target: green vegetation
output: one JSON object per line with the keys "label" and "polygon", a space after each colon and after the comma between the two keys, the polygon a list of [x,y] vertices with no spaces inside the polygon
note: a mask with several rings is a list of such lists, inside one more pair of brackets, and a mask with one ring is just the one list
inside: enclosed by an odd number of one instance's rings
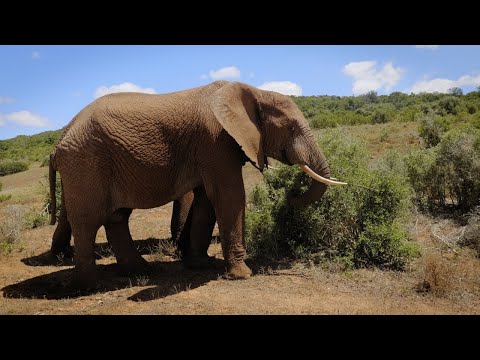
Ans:
{"label": "green vegetation", "polygon": [[0,161],[9,160],[20,160],[28,162],[26,163],[36,162],[40,162],[49,155],[53,148],[54,144],[56,144],[61,136],[62,130],[60,130],[43,132],[35,135],[29,136],[22,135],[11,139],[4,140],[0,140]]}
{"label": "green vegetation", "polygon": [[480,205],[480,130],[469,126],[463,126],[445,133],[434,147],[414,151],[407,157],[406,162],[408,175],[416,194],[416,201],[421,207],[432,210],[452,207],[465,213]]}
{"label": "green vegetation", "polygon": [[49,216],[48,218],[48,213],[44,211],[39,212],[38,210],[32,209],[31,210],[27,212],[24,216],[24,224],[25,228],[32,229],[44,226],[48,224]]}
{"label": "green vegetation", "polygon": [[[7,195],[3,194],[0,194],[0,203],[4,201],[6,201],[10,199],[11,198],[11,194]],[[3,186],[1,182],[0,184],[0,191],[2,190],[2,186]]]}
{"label": "green vegetation", "polygon": [[353,185],[342,187],[330,187],[321,201],[302,209],[290,207],[286,201],[286,195],[293,187],[305,191],[311,180],[296,167],[280,166],[278,170],[266,172],[265,183],[255,187],[251,195],[251,202],[246,215],[246,238],[247,252],[257,257],[284,257],[306,259],[316,262],[329,259],[340,261],[348,267],[375,267],[394,269],[403,269],[407,260],[419,254],[415,244],[408,241],[406,225],[411,202],[411,189],[403,170],[403,164],[400,158],[391,152],[374,164],[369,164],[369,155],[365,145],[356,139],[347,137],[338,131],[326,131],[318,141],[329,161],[331,169],[335,176]]}
{"label": "green vegetation", "polygon": [[0,163],[0,176],[3,176],[20,172],[24,171],[28,169],[28,164],[24,162],[20,161],[10,161],[6,162]]}
{"label": "green vegetation", "polygon": [[6,195],[4,194],[0,194],[0,203],[8,200],[11,199],[12,195],[10,194]]}
{"label": "green vegetation", "polygon": [[393,121],[406,122],[414,121],[418,118],[429,113],[445,118],[441,122],[448,123],[468,122],[480,128],[480,115],[478,111],[480,107],[480,91],[476,91],[463,95],[460,89],[452,89],[449,94],[431,93],[412,94],[408,95],[400,92],[394,92],[389,95],[378,95],[373,91],[361,96],[348,96],[344,97],[334,96],[309,96],[293,97],[294,102],[298,105],[313,128],[324,128],[342,125],[375,124]]}

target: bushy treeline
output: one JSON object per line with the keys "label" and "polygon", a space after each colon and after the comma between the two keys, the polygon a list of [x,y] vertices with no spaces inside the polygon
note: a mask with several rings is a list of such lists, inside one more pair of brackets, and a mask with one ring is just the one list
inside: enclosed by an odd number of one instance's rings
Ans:
{"label": "bushy treeline", "polygon": [[43,161],[51,152],[54,146],[58,141],[61,135],[62,129],[54,131],[48,131],[37,134],[31,136],[21,135],[11,139],[4,140],[0,140],[0,161],[8,159],[9,160],[21,160],[29,162]]}
{"label": "bushy treeline", "polygon": [[449,94],[435,93],[406,94],[401,92],[394,92],[389,95],[379,95],[374,91],[358,96],[307,96],[293,97],[294,101],[298,105],[313,128],[323,128],[341,125],[375,124],[393,121],[404,122],[413,121],[426,114],[431,114],[446,119],[445,121],[450,123],[461,122],[467,122],[480,129],[480,91],[476,91],[463,95],[461,91],[453,89]]}
{"label": "bushy treeline", "polygon": [[0,176],[3,176],[12,174],[24,171],[28,169],[28,164],[24,162],[20,161],[8,161],[4,162],[0,162]]}

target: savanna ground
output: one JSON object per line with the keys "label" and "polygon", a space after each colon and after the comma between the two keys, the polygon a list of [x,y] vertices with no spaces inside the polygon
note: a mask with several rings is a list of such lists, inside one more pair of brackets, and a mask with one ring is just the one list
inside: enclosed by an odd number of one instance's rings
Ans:
{"label": "savanna ground", "polygon": [[[250,279],[243,281],[232,281],[222,278],[223,265],[220,245],[214,241],[208,252],[217,259],[215,268],[199,272],[188,270],[175,258],[168,242],[171,211],[171,203],[158,208],[146,210],[134,210],[130,222],[132,235],[142,255],[150,262],[153,272],[148,276],[122,277],[116,273],[115,259],[107,244],[103,227],[98,231],[96,248],[100,285],[97,291],[88,295],[79,295],[69,290],[67,285],[72,273],[73,263],[60,258],[53,259],[48,252],[55,227],[50,225],[22,231],[12,253],[0,253],[0,314],[480,314],[480,261],[474,250],[457,246],[444,240],[453,238],[463,229],[455,222],[418,213],[412,216],[410,236],[420,245],[422,255],[408,264],[406,271],[400,272],[362,269],[358,270],[344,270],[333,263],[318,265],[294,262],[258,263],[246,260],[255,273]],[[388,149],[404,150],[418,145],[419,140],[416,123],[386,123],[342,128],[346,132],[352,132],[366,140],[373,157],[378,156]],[[45,188],[40,184],[47,169],[36,164],[27,171],[2,177],[3,193],[12,195],[11,199],[0,203],[0,221],[4,221],[9,206],[16,204],[25,209],[35,208],[39,212],[43,205]],[[248,164],[243,170],[247,193],[261,180],[261,174]]]}

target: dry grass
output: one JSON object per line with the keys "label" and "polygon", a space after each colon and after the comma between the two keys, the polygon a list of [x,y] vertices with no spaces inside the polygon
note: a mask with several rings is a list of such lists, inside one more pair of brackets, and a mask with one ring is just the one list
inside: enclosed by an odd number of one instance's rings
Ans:
{"label": "dry grass", "polygon": [[24,218],[27,211],[26,206],[18,205],[8,205],[1,209],[0,220],[1,218],[0,227],[0,252],[6,253],[10,253],[15,247],[19,245],[19,241],[22,229],[24,228]]}
{"label": "dry grass", "polygon": [[[389,123],[373,125],[369,124],[353,126],[345,126],[339,127],[342,132],[364,140],[370,153],[375,158],[382,156],[387,150],[395,150],[401,153],[411,149],[419,148],[421,144],[421,139],[418,134],[416,122],[399,123],[395,122],[389,122]],[[323,129],[316,129],[314,133],[321,133]]]}
{"label": "dry grass", "polygon": [[467,249],[463,249],[458,253],[440,251],[426,248],[419,265],[419,272],[421,281],[418,284],[417,291],[421,293],[430,293],[435,296],[447,298],[453,300],[471,300],[480,297],[480,280],[479,276],[480,270],[480,263],[474,258],[472,258],[473,252]]}
{"label": "dry grass", "polygon": [[39,207],[43,201],[44,192],[41,182],[45,182],[45,176],[49,170],[44,167],[40,167],[39,164],[31,164],[29,170],[22,172],[2,177],[0,178],[3,185],[2,194],[7,195],[12,195],[11,199],[8,200],[3,203],[0,203],[0,206],[5,206],[2,204],[27,204]]}

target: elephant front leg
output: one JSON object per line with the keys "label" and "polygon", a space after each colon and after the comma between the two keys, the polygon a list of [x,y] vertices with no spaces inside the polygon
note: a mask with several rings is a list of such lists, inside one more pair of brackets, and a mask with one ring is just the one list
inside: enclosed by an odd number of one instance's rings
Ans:
{"label": "elephant front leg", "polygon": [[111,244],[120,269],[120,273],[125,275],[134,274],[148,273],[149,269],[147,261],[139,254],[135,246],[129,230],[128,223],[129,217],[132,211],[131,209],[119,209],[112,214],[104,226],[105,228],[108,242]]}
{"label": "elephant front leg", "polygon": [[197,269],[208,268],[210,265],[210,258],[208,255],[207,251],[211,241],[213,229],[216,221],[215,213],[214,209],[207,196],[204,188],[202,186],[194,189],[194,197],[192,207],[190,212],[191,228],[188,232],[191,237],[184,248],[184,259],[187,267]]}
{"label": "elephant front leg", "polygon": [[232,279],[246,279],[250,277],[252,272],[248,266],[244,263],[245,253],[244,233],[245,221],[245,193],[243,181],[241,173],[241,168],[239,168],[237,173],[227,176],[219,177],[224,180],[228,180],[228,183],[216,183],[216,186],[206,181],[205,186],[209,197],[213,203],[219,228],[222,245],[223,254],[227,265],[227,270],[226,277]]}

